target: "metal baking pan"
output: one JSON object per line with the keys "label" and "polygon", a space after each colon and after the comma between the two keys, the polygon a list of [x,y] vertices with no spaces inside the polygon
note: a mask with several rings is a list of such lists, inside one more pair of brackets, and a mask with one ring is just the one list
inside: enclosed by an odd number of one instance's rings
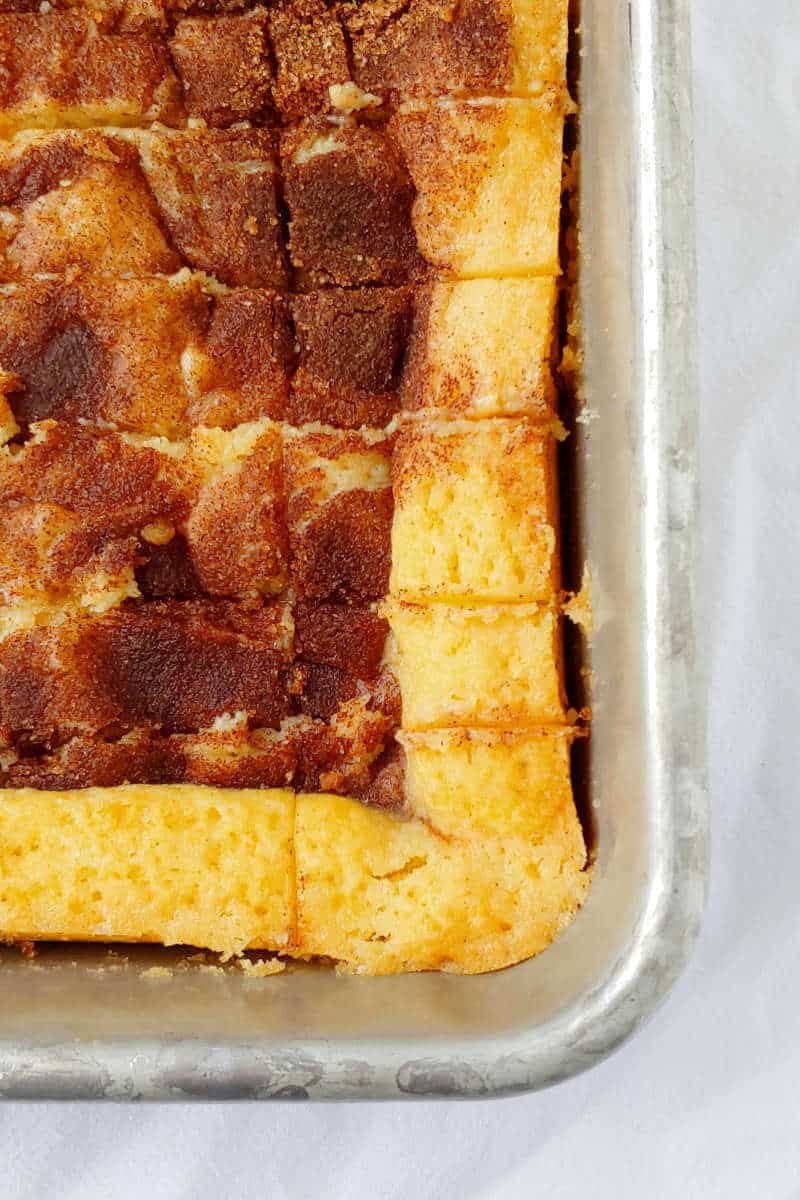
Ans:
{"label": "metal baking pan", "polygon": [[265,981],[216,971],[145,972],[142,967],[174,961],[177,952],[144,947],[110,959],[105,949],[67,946],[44,951],[31,964],[9,949],[0,963],[0,1095],[18,1098],[363,1098],[502,1096],[552,1084],[597,1062],[633,1032],[664,996],[687,958],[703,909],[706,869],[702,675],[695,640],[695,463],[694,286],[688,0],[582,0],[582,293],[585,353],[585,410],[575,438],[581,548],[592,569],[595,630],[589,652],[594,720],[587,772],[596,857],[596,877],[583,911],[556,944],[537,959],[496,974],[469,978],[437,974],[368,979],[301,967]]}

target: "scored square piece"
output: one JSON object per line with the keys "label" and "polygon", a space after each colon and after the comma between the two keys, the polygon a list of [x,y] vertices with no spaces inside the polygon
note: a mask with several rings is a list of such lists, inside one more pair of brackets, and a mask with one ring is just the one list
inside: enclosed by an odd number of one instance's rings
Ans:
{"label": "scored square piece", "polygon": [[359,288],[330,290],[293,297],[292,310],[299,360],[292,382],[287,417],[294,424],[317,421],[342,428],[385,427],[400,406],[400,391],[413,311],[413,295],[409,289]]}
{"label": "scored square piece", "polygon": [[191,118],[201,119],[212,126],[224,127],[240,121],[256,121],[271,105],[273,77],[263,11],[252,14],[223,16],[212,19],[203,17],[180,20],[169,43],[170,54],[181,82],[186,115]]}
{"label": "scored square piece", "polygon": [[400,284],[422,272],[425,266],[417,256],[411,209],[415,194],[400,152],[383,131],[351,122],[336,124],[321,120],[305,122],[281,138],[281,162],[285,197],[289,213],[289,246],[292,265],[314,285],[333,283],[346,286],[373,283]]}
{"label": "scored square piece", "polygon": [[576,733],[574,727],[545,729],[448,729],[400,733],[406,761],[406,787],[415,811],[445,836],[491,838],[500,830],[513,837],[529,839],[532,846],[551,837],[554,845],[562,848],[565,866],[585,864],[585,848],[573,801],[571,774],[571,749]]}
{"label": "scored square piece", "polygon": [[561,630],[557,614],[549,609],[526,605],[468,607],[439,604],[416,605],[392,602],[385,606],[396,644],[393,660],[403,698],[403,729],[410,730],[459,725],[472,726],[495,725],[511,728],[565,720],[565,704],[563,691]]}
{"label": "scored square piece", "polygon": [[312,427],[300,430],[285,429],[285,461],[291,581],[302,597],[317,600],[377,600],[386,594],[390,565],[390,546],[393,504],[390,471],[392,439],[379,432],[336,432]]}
{"label": "scored square piece", "polygon": [[452,277],[500,277],[524,274],[558,275],[564,96],[559,92],[536,100],[496,100],[462,101],[446,100],[402,106],[390,119],[390,132],[399,147],[416,191],[412,217],[419,250],[426,261]]}
{"label": "scored square piece", "polygon": [[482,279],[431,283],[418,291],[414,326],[403,381],[403,406],[410,410],[446,409],[456,416],[478,417],[523,415],[547,419],[554,415],[556,399],[551,365],[554,356],[555,308],[558,287],[554,278],[522,279]]}
{"label": "scored square piece", "polygon": [[345,34],[334,7],[321,0],[278,0],[270,4],[268,11],[268,29],[276,64],[276,77],[273,91],[275,105],[283,120],[293,122],[317,112],[324,112],[330,109],[332,101],[331,90],[351,82]]}
{"label": "scored square piece", "polygon": [[530,423],[497,418],[485,421],[413,423],[399,433],[393,461],[395,514],[392,531],[391,594],[402,599],[552,602],[558,587],[555,440]]}

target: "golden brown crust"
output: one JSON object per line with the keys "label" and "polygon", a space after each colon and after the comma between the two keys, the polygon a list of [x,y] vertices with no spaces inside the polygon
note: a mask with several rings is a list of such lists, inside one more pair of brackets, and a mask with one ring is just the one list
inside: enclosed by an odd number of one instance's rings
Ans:
{"label": "golden brown crust", "polygon": [[58,125],[141,124],[152,121],[175,122],[181,111],[180,89],[165,44],[140,34],[117,35],[99,31],[90,16],[75,12],[0,14],[0,132],[4,137],[17,128],[43,127],[50,128]]}
{"label": "golden brown crust", "polygon": [[20,426],[48,418],[67,423],[79,421],[180,438],[195,424],[218,425],[227,428],[244,421],[284,416],[294,355],[288,303],[273,291],[241,289],[226,294],[209,288],[203,276],[183,274],[170,279],[32,280],[9,286],[0,294],[0,368],[13,378],[8,394],[12,410]]}
{"label": "golden brown crust", "polygon": [[[48,0],[49,8],[56,13],[83,12],[89,11],[92,18],[101,29],[122,32],[147,32],[151,34],[163,33],[182,17],[205,15],[209,16],[243,12],[252,7],[250,0]],[[0,0],[0,12],[41,12],[41,0]]]}
{"label": "golden brown crust", "polygon": [[136,574],[142,572],[145,584],[150,558],[179,534],[189,573],[201,591],[214,595],[272,594],[284,586],[287,578],[287,537],[284,517],[282,447],[279,429],[268,424],[241,427],[229,434],[201,430],[187,445],[159,439],[130,440],[124,436],[45,422],[35,428],[36,436],[21,447],[7,450],[0,461],[0,518],[4,532],[0,562],[0,590],[6,603],[39,596],[42,600],[71,595],[98,605],[137,594]]}
{"label": "golden brown crust", "polygon": [[344,21],[352,39],[355,81],[364,89],[398,99],[420,95],[466,94],[485,95],[510,89],[513,81],[512,43],[514,34],[512,5],[506,0],[467,0],[461,3],[447,0],[347,0],[341,5]]}
{"label": "golden brown crust", "polygon": [[[287,287],[286,250],[300,287],[396,285],[425,278],[433,265],[455,277],[556,273],[562,118],[558,100],[436,104],[396,112],[386,128],[355,117],[306,120],[280,135],[281,198],[278,189],[275,135],[269,129],[124,130],[113,135],[92,131],[26,134],[0,146],[0,276],[15,278],[33,272],[93,271],[145,275],[192,266],[235,286]],[[284,247],[282,203],[288,212],[288,245]]]}
{"label": "golden brown crust", "polygon": [[162,228],[158,206],[149,188],[134,144],[93,132],[68,132],[21,138],[0,146],[0,200],[5,216],[0,226],[0,275],[4,278],[26,277],[39,272],[63,273],[69,269],[144,274],[175,271],[182,263]]}
{"label": "golden brown crust", "polygon": [[390,474],[392,438],[367,436],[357,432],[305,431],[287,439],[285,457],[291,581],[307,597],[320,601],[353,599],[362,602],[379,599],[386,593],[390,566],[390,543],[393,507]]}
{"label": "golden brown crust", "polygon": [[280,0],[270,6],[268,13],[269,34],[276,62],[276,77],[273,93],[275,105],[283,120],[295,121],[314,113],[327,111],[331,105],[330,88],[350,81],[350,72],[344,33],[333,11],[321,0]]}
{"label": "golden brown crust", "polygon": [[549,604],[557,592],[559,575],[557,549],[558,505],[554,438],[535,423],[495,418],[482,421],[423,421],[410,424],[399,433],[392,465],[395,512],[392,533],[391,593],[399,599],[430,602],[517,603],[521,601]]}
{"label": "golden brown crust", "polygon": [[261,13],[242,16],[223,16],[212,20],[202,17],[187,18],[178,22],[169,44],[170,52],[183,88],[187,116],[205,120],[209,125],[223,127],[238,121],[256,121],[271,102],[272,76],[265,30],[265,18]]}
{"label": "golden brown crust", "polygon": [[225,131],[190,131],[168,135],[140,135],[141,150],[149,186],[159,206],[159,215],[185,264],[218,277],[222,282],[235,286],[285,287],[287,279],[278,211],[277,180],[274,139],[268,130],[245,129]]}
{"label": "golden brown crust", "polygon": [[7,372],[9,404],[19,425],[46,418],[100,422],[125,429],[182,438],[196,424],[226,427],[265,416],[297,425],[317,421],[340,428],[385,427],[401,407],[413,412],[438,409],[469,418],[523,414],[548,423],[554,418],[555,394],[549,361],[555,283],[551,280],[437,282],[421,289],[335,288],[286,298],[268,289],[220,289],[204,276],[183,272],[169,279],[30,280],[0,288],[0,370]]}
{"label": "golden brown crust", "polygon": [[440,409],[457,417],[526,416],[548,421],[556,415],[556,392],[551,367],[557,285],[555,279],[481,279],[452,282],[436,280],[417,292],[413,332],[409,343],[402,385],[403,408],[413,412]]}
{"label": "golden brown crust", "polygon": [[372,788],[383,807],[402,805],[400,779],[390,788],[385,753],[398,719],[395,692],[380,662],[386,625],[366,609],[299,604],[295,618],[285,604],[245,608],[228,602],[202,599],[128,605],[95,618],[64,609],[57,622],[12,634],[0,642],[0,739],[3,751],[2,781],[5,786],[34,786],[51,790],[91,785],[115,786],[123,782],[195,782],[222,786],[297,787],[343,790],[370,801]]}
{"label": "golden brown crust", "polygon": [[[102,114],[120,113],[135,124],[154,119],[182,122],[193,114],[227,125],[234,110],[258,119],[275,109],[285,122],[331,108],[330,88],[353,82],[377,99],[396,103],[409,98],[445,96],[536,95],[565,83],[567,6],[564,0],[397,0],[276,0],[263,7],[232,0],[59,0],[43,15],[34,0],[2,0],[0,26],[29,30],[24,75],[41,77],[40,97],[32,105],[30,95],[15,96],[14,120],[35,125],[45,109],[65,122],[96,123]],[[263,41],[265,24],[278,74],[272,86]],[[162,82],[155,65],[163,64],[167,83],[149,100],[141,85]],[[90,26],[91,57],[71,31]],[[171,37],[175,65],[183,88],[177,86],[166,52]],[[111,67],[123,58],[127,38],[130,55],[116,76]],[[66,52],[47,55],[48,44]],[[197,107],[200,90],[209,102]],[[85,77],[79,67],[89,64]]]}
{"label": "golden brown crust", "polygon": [[75,131],[21,136],[0,146],[0,277],[11,279],[47,272],[60,274],[70,270],[142,276],[172,272],[185,265],[204,270],[230,285],[284,287],[287,279],[278,214],[273,135],[268,130],[194,131],[174,132],[158,130],[110,135],[94,131]]}
{"label": "golden brown crust", "polygon": [[338,289],[295,297],[291,303],[299,354],[298,368],[293,378],[288,409],[289,419],[296,424],[318,420],[341,428],[366,426],[381,428],[388,425],[399,406],[399,394],[412,313],[412,293],[407,289],[370,288],[347,290]]}
{"label": "golden brown crust", "polygon": [[[397,687],[381,664],[387,624],[357,600],[385,592],[391,508],[387,439],[315,429],[282,432],[269,422],[224,432],[200,428],[186,444],[42,422],[22,447],[12,446],[0,462],[0,509],[4,531],[0,578],[6,603],[0,652],[4,737],[13,754],[3,767],[5,784],[60,789],[98,783],[182,781],[234,786],[293,786],[350,792],[385,806],[403,804],[397,775],[386,771],[385,752],[400,719]],[[292,608],[261,601],[292,579],[297,593]],[[284,458],[295,507],[284,508]],[[207,597],[239,595],[242,602]]]}
{"label": "golden brown crust", "polygon": [[293,267],[312,283],[348,286],[374,283],[401,284],[419,275],[425,268],[418,256],[411,216],[414,189],[399,152],[382,131],[350,122],[338,125],[308,120],[281,138],[281,159],[285,198],[289,212],[289,249]]}
{"label": "golden brown crust", "polygon": [[427,261],[447,275],[458,278],[559,274],[558,237],[560,207],[564,92],[556,91],[536,100],[509,99],[445,100],[401,106],[391,117],[388,131],[399,149],[416,191],[413,219],[419,250]]}

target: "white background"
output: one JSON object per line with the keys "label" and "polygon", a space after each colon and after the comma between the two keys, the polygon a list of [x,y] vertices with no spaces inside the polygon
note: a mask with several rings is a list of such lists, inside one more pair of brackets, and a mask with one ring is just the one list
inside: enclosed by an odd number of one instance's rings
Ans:
{"label": "white background", "polygon": [[632,1043],[591,1073],[546,1093],[502,1102],[325,1106],[170,1106],[0,1105],[0,1195],[6,1200],[53,1197],[78,1200],[280,1198],[466,1200],[476,1197],[613,1197],[617,1200],[800,1199],[800,813],[800,694],[800,370],[800,3],[796,0],[695,0],[696,126],[699,225],[704,598],[710,677],[710,761],[714,854],[709,911],[699,951],[667,1005]]}

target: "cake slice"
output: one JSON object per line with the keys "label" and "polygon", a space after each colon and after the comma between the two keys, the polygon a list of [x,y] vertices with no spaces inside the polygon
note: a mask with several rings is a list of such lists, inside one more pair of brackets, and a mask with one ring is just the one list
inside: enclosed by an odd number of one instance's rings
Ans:
{"label": "cake slice", "polygon": [[390,543],[393,506],[390,473],[392,438],[378,431],[338,431],[308,425],[300,430],[284,429],[287,508],[292,585],[305,597],[315,601],[356,601],[362,603],[379,599],[386,593],[390,563]]}
{"label": "cake slice", "polygon": [[334,122],[322,118],[305,121],[282,136],[280,154],[285,199],[289,216],[289,249],[291,261],[300,278],[314,286],[327,285],[402,284],[424,272],[424,264],[417,254],[412,214],[414,187],[400,151],[384,130],[347,119]]}
{"label": "cake slice", "polygon": [[559,226],[565,93],[557,92],[535,100],[488,99],[460,101],[449,99],[404,104],[391,118],[388,129],[399,147],[416,191],[412,215],[419,251],[426,261],[448,275],[460,278],[559,274]]}
{"label": "cake slice", "polygon": [[396,101],[416,96],[471,95],[499,95],[532,96],[565,83],[568,13],[567,0],[429,0],[345,0],[340,8],[353,45],[354,80],[365,90]]}
{"label": "cake slice", "polygon": [[439,408],[456,417],[526,416],[547,421],[554,416],[556,398],[551,366],[555,328],[556,281],[552,278],[478,279],[454,282],[437,280],[418,291],[414,325],[401,387],[405,410],[426,412]]}
{"label": "cake slice", "polygon": [[293,835],[295,798],[291,791],[243,791],[161,786],[155,787],[87,788],[62,794],[15,788],[0,793],[0,926],[6,939],[27,939],[180,943],[206,947],[230,956],[252,945],[285,952],[295,938]]}
{"label": "cake slice", "polygon": [[534,424],[499,418],[481,421],[414,422],[401,429],[393,460],[394,512],[390,592],[398,599],[452,601],[461,603],[552,602],[558,586],[557,535],[558,510],[554,438]]}
{"label": "cake slice", "polygon": [[414,296],[410,289],[371,287],[346,289],[333,288],[293,297],[291,306],[298,356],[297,369],[292,379],[286,417],[294,424],[318,422],[342,428],[386,427],[399,409],[407,349],[413,316]]}
{"label": "cake slice", "polygon": [[215,18],[191,17],[178,21],[168,44],[170,56],[181,84],[183,107],[187,118],[203,121],[212,127],[226,127],[238,122],[259,122],[272,114],[272,95],[273,73],[266,30],[266,16],[261,8],[253,12],[220,16]]}
{"label": "cake slice", "polygon": [[268,9],[268,31],[276,65],[276,75],[273,93],[275,106],[285,122],[295,122],[307,116],[328,111],[338,90],[352,83],[345,32],[337,15],[336,7],[321,0],[273,0]]}
{"label": "cake slice", "polygon": [[404,732],[399,735],[406,761],[406,788],[415,815],[445,838],[473,838],[478,845],[485,838],[529,840],[534,847],[552,836],[554,849],[560,847],[563,859],[581,871],[586,864],[583,837],[575,810],[571,778],[571,748],[580,731],[573,727],[530,727],[526,729],[468,728]]}
{"label": "cake slice", "polygon": [[459,726],[496,726],[514,729],[549,722],[565,722],[565,703],[563,687],[561,631],[558,615],[550,608],[527,605],[486,605],[410,604],[393,601],[384,606],[396,643],[392,659],[403,698],[403,726],[405,730]]}

